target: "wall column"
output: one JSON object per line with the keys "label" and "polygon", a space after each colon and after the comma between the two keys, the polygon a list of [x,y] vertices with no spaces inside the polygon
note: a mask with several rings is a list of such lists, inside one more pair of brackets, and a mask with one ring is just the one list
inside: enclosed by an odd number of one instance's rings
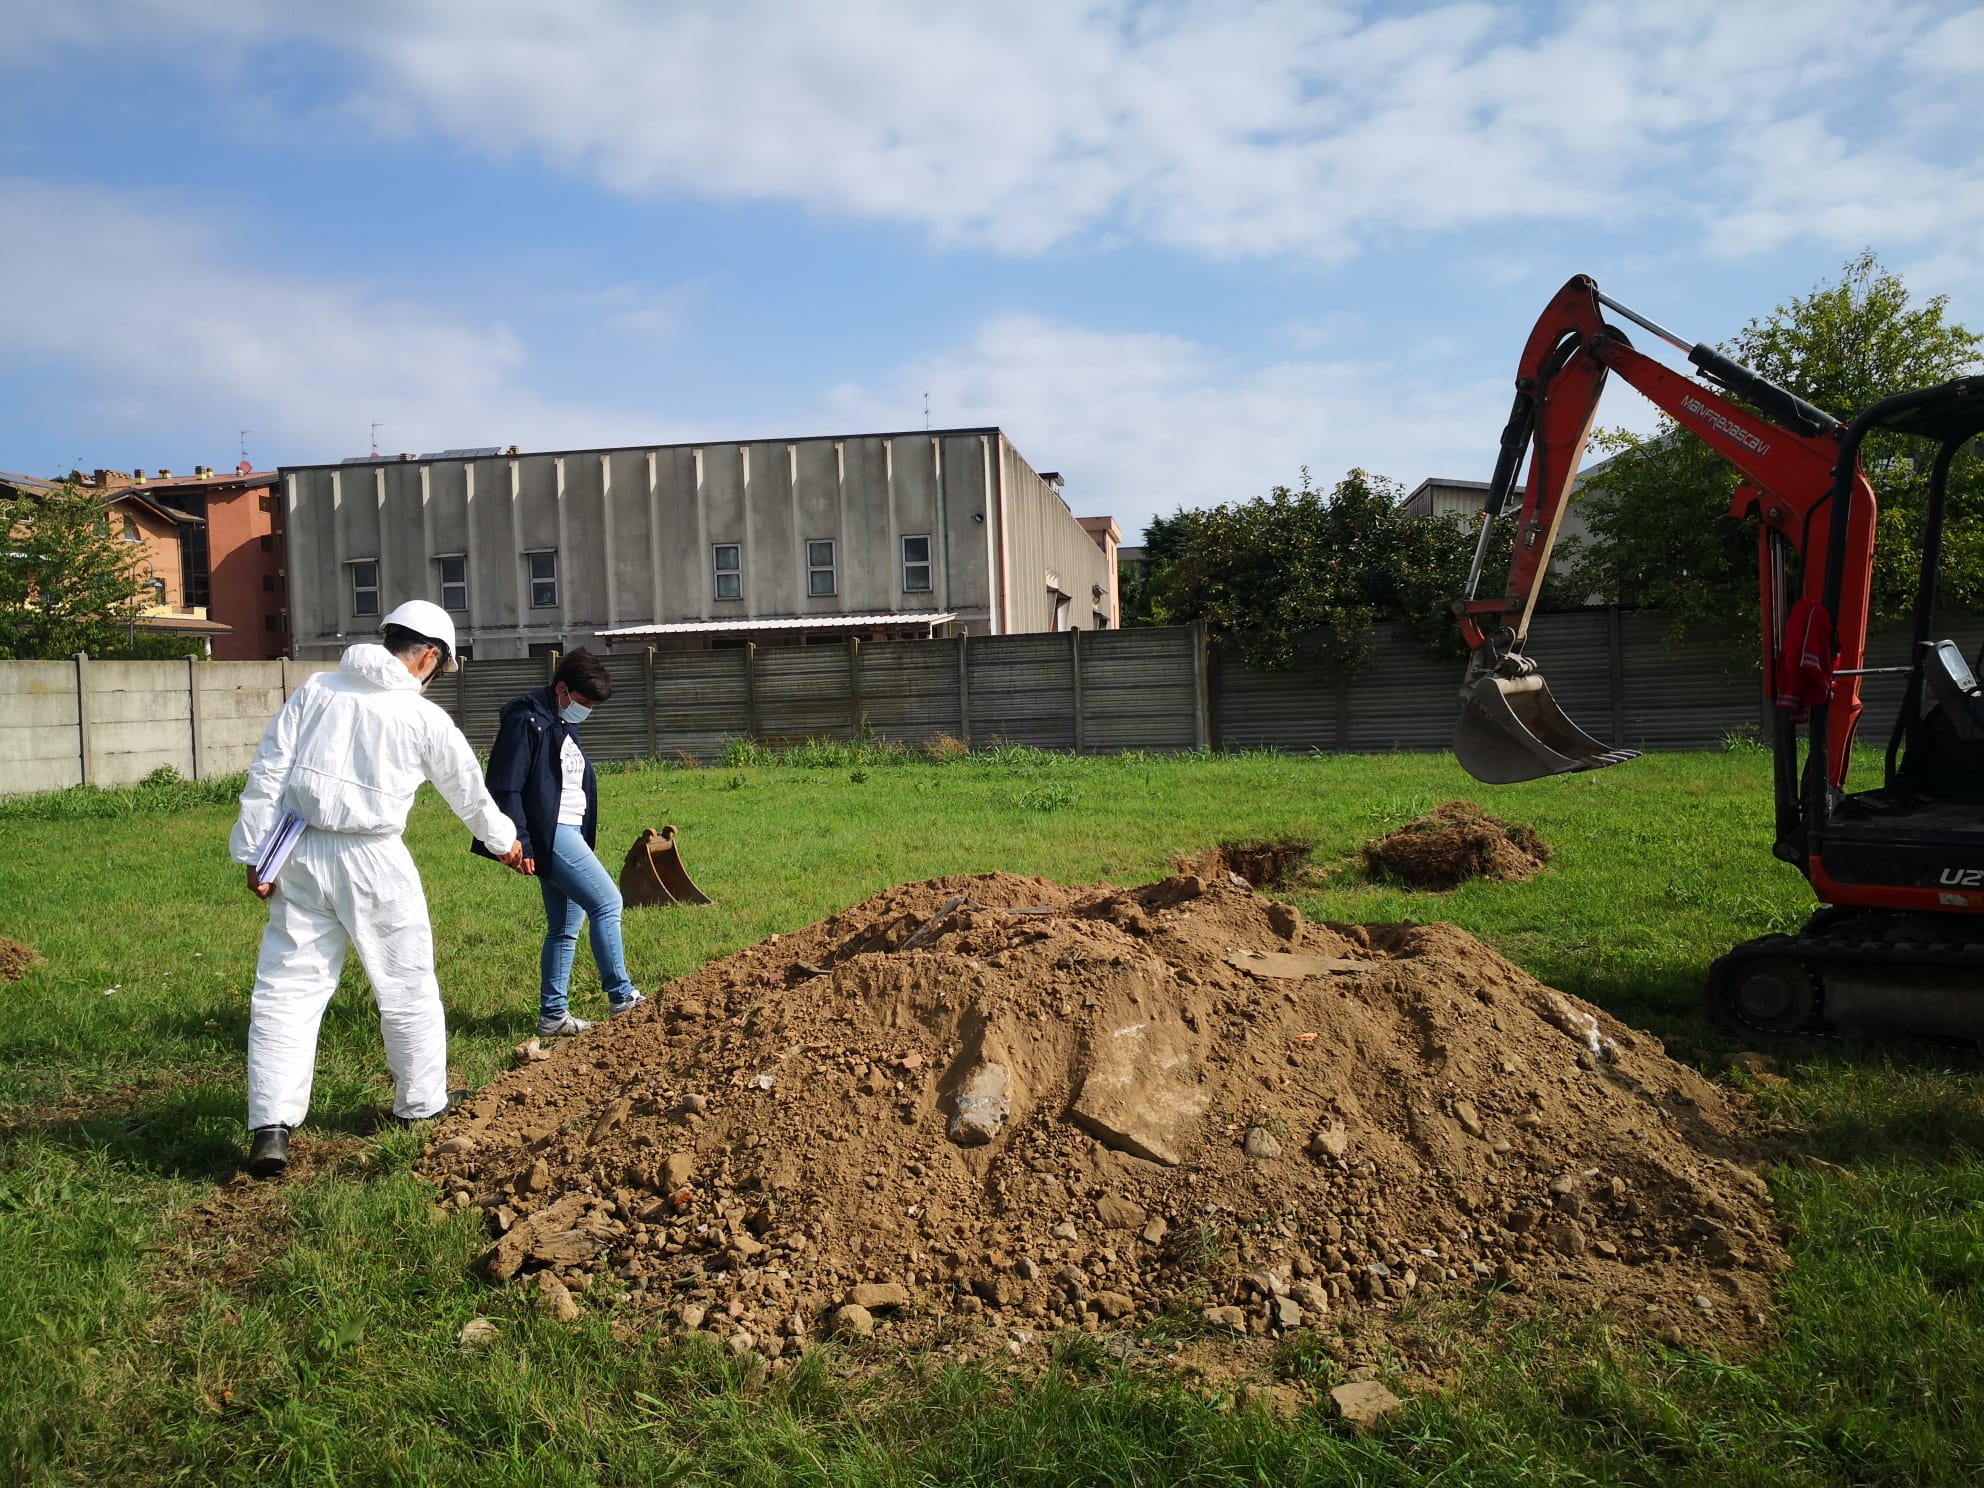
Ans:
{"label": "wall column", "polygon": [[1079,755],[1085,751],[1085,730],[1080,648],[1080,628],[1071,626],[1068,633],[1070,657],[1074,752]]}
{"label": "wall column", "polygon": [[202,708],[202,690],[200,686],[199,661],[189,656],[186,660],[189,709],[189,721],[192,780],[199,781],[205,777]]}
{"label": "wall column", "polygon": [[87,653],[78,651],[74,656],[78,715],[79,779],[81,784],[87,786],[93,784],[91,765],[92,747],[91,726],[89,714],[88,659]]}

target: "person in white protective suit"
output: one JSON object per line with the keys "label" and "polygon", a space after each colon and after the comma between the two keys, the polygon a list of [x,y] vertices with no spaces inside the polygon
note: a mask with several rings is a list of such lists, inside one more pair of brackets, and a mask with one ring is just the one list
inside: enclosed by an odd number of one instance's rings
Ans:
{"label": "person in white protective suit", "polygon": [[[422,695],[427,679],[456,667],[454,626],[444,610],[429,601],[410,601],[384,617],[383,644],[360,643],[345,650],[337,671],[309,677],[271,721],[250,768],[229,850],[247,869],[249,888],[270,903],[252,1000],[247,1045],[249,1172],[259,1178],[278,1176],[288,1164],[288,1133],[303,1121],[309,1105],[321,1018],[337,984],[348,947],[355,945],[375,994],[386,1058],[396,1086],[393,1115],[408,1122],[438,1115],[449,1106],[445,1019],[435,972],[431,930],[420,878],[401,836],[420,784],[430,782],[491,854],[521,873],[524,856],[514,828],[485,788],[475,754],[446,712]],[[287,810],[301,817],[305,829],[271,885],[257,880],[258,845]]]}

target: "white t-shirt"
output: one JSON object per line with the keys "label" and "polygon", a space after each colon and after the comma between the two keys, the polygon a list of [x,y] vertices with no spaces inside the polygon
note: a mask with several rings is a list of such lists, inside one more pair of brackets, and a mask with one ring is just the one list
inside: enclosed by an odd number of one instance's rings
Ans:
{"label": "white t-shirt", "polygon": [[559,825],[581,826],[584,822],[586,807],[586,798],[583,786],[585,763],[583,754],[574,738],[567,733],[561,747],[561,794],[558,821]]}

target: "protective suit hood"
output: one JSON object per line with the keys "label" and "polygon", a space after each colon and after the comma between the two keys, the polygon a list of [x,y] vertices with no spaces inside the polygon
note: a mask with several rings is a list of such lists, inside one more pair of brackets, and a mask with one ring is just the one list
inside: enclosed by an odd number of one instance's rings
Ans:
{"label": "protective suit hood", "polygon": [[358,643],[347,648],[340,658],[339,667],[340,672],[390,690],[419,692],[421,685],[401,660],[382,645],[374,643]]}

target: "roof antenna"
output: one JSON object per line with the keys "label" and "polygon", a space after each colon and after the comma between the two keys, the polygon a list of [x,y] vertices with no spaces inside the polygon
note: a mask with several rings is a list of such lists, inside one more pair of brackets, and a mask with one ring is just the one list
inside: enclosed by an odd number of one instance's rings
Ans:
{"label": "roof antenna", "polygon": [[928,432],[931,427],[929,396],[927,389],[923,395],[925,427]]}
{"label": "roof antenna", "polygon": [[244,428],[239,431],[239,439],[240,457],[244,462],[249,460],[245,442],[247,436],[252,430]]}
{"label": "roof antenna", "polygon": [[370,426],[371,433],[370,450],[370,456],[374,458],[378,457],[379,453],[377,442],[377,430],[384,425],[379,421],[373,421]]}

